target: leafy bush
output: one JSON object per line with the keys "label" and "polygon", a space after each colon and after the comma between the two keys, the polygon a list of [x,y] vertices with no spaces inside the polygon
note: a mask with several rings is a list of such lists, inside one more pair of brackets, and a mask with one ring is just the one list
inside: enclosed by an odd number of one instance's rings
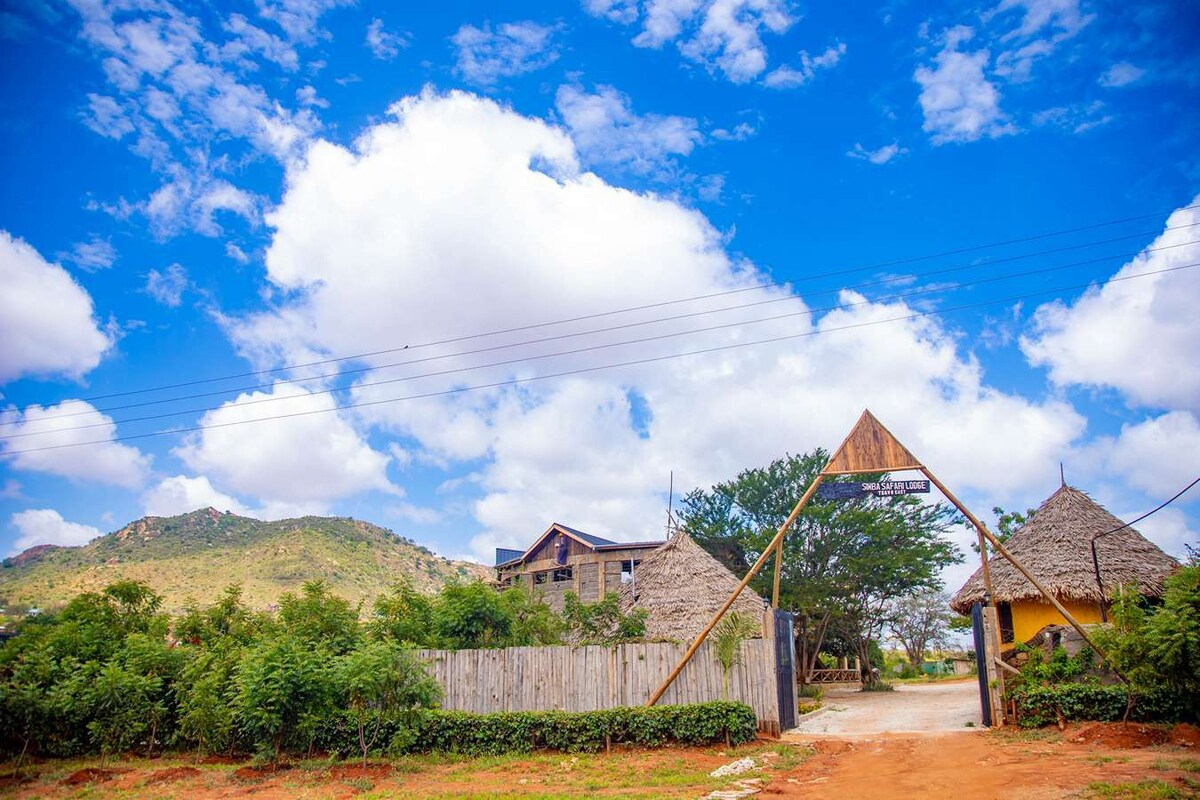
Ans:
{"label": "leafy bush", "polygon": [[[1093,683],[1067,683],[1053,686],[1030,686],[1016,689],[1010,695],[1016,706],[1018,724],[1022,727],[1033,728],[1055,723],[1060,715],[1064,721],[1092,720],[1097,721],[1115,721],[1124,718],[1128,702],[1128,688],[1120,685],[1101,685]],[[1145,694],[1139,694],[1130,718],[1137,721],[1175,722],[1188,718],[1188,711],[1182,699],[1164,688]]]}
{"label": "leafy bush", "polygon": [[753,709],[742,703],[718,701],[691,705],[617,708],[588,712],[518,712],[483,714],[449,711],[425,712],[419,717],[413,742],[402,749],[408,752],[451,752],[474,756],[529,752],[545,749],[567,752],[595,752],[615,743],[653,747],[668,744],[701,745],[728,741],[735,745],[752,740],[756,734],[757,722]]}
{"label": "leafy bush", "polygon": [[595,603],[584,603],[572,592],[566,592],[564,596],[563,616],[570,640],[573,644],[611,646],[639,639],[645,636],[645,623],[648,613],[645,609],[637,608],[625,614],[621,611],[618,596],[615,592],[608,592],[603,599]]}
{"label": "leafy bush", "polygon": [[1162,606],[1146,608],[1142,598],[1132,589],[1121,592],[1115,600],[1112,611],[1113,626],[1101,634],[1099,641],[1113,667],[1130,681],[1140,695],[1149,696],[1162,689],[1170,690],[1186,705],[1192,718],[1200,717],[1200,564],[1182,568],[1165,580]]}

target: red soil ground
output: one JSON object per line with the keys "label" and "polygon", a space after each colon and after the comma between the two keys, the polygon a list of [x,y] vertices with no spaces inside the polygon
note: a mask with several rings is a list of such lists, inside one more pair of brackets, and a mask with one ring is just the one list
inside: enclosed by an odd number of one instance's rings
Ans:
{"label": "red soil ground", "polygon": [[[1031,799],[1077,797],[1091,782],[1130,783],[1154,779],[1175,787],[1185,796],[1195,792],[1196,774],[1184,768],[1200,758],[1200,731],[1191,726],[1162,727],[1112,724],[1070,725],[1066,731],[967,731],[932,735],[890,734],[855,737],[796,737],[781,744],[813,751],[800,765],[775,756],[766,768],[746,775],[767,780],[762,797],[904,800],[920,797]],[[190,759],[168,757],[141,768],[128,764],[109,770],[80,769],[67,775],[51,761],[33,766],[22,779],[0,779],[0,795],[22,798],[72,798],[88,783],[102,796],[120,791],[127,798],[253,798],[268,800],[302,797],[347,800],[367,791],[378,797],[660,797],[699,798],[713,788],[703,775],[754,750],[742,748],[727,752],[716,749],[679,748],[658,750],[623,750],[582,760],[565,755],[469,762],[370,764],[365,771],[353,761],[329,767],[304,766],[278,770],[248,766],[215,765],[197,769]],[[683,781],[661,781],[661,774],[684,775]]]}

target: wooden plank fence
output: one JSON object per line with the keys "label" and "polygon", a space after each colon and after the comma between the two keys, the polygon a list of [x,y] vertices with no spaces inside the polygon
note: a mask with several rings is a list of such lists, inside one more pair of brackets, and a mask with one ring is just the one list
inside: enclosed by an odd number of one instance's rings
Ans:
{"label": "wooden plank fence", "polygon": [[[608,647],[526,647],[456,651],[426,650],[416,651],[443,690],[443,708],[480,713],[535,710],[586,711],[643,704],[685,653],[686,645],[667,643],[637,643]],[[774,643],[772,639],[754,639],[743,642],[742,664],[734,667],[730,672],[728,699],[744,702],[755,710],[761,731],[779,734],[779,720]],[[660,704],[685,704],[722,699],[723,670],[707,640],[661,699]]]}

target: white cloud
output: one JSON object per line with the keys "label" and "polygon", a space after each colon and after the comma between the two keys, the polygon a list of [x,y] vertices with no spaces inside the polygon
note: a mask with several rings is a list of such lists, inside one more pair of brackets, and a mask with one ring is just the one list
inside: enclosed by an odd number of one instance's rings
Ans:
{"label": "white cloud", "polygon": [[[1166,508],[1139,522],[1133,527],[1165,551],[1182,560],[1188,555],[1184,545],[1189,545],[1194,549],[1200,546],[1200,531],[1191,527],[1183,510],[1178,508]],[[1132,509],[1124,514],[1118,514],[1119,518],[1126,520],[1134,519],[1146,510]]]}
{"label": "white cloud", "polygon": [[304,106],[323,108],[328,108],[330,103],[319,96],[314,86],[306,85],[296,90],[295,95],[297,102]]}
{"label": "white cloud", "polygon": [[0,384],[25,375],[47,376],[59,374],[78,379],[95,367],[112,344],[111,337],[101,330],[95,318],[92,297],[60,266],[48,263],[29,245],[0,230],[0,307],[0,339],[5,343],[0,349]]}
{"label": "white cloud", "polygon": [[1060,35],[1073,35],[1093,20],[1094,16],[1081,12],[1079,0],[1001,0],[994,13],[1002,13],[1016,10],[1020,12],[1020,25],[1008,34],[1009,38],[1029,37],[1048,32]]}
{"label": "white cloud", "polygon": [[639,15],[638,0],[584,0],[584,9],[593,16],[606,18],[614,22],[625,24],[631,24],[637,21]]}
{"label": "white cloud", "polygon": [[10,525],[18,531],[18,536],[9,555],[14,555],[36,545],[49,544],[64,546],[80,546],[101,535],[101,531],[91,526],[66,521],[55,509],[32,509],[14,513],[10,519]]}
{"label": "white cloud", "polygon": [[830,69],[836,66],[846,51],[846,44],[838,43],[814,58],[806,51],[800,51],[800,64],[798,68],[784,65],[768,73],[762,83],[769,88],[780,89],[796,88],[812,81],[819,71]]}
{"label": "white cloud", "polygon": [[1078,134],[1100,127],[1112,121],[1113,117],[1108,113],[1105,104],[1099,100],[1074,106],[1054,107],[1035,113],[1032,117],[1033,124],[1039,126],[1049,125],[1065,129]]}
{"label": "white cloud", "polygon": [[383,21],[375,17],[367,27],[365,41],[376,59],[383,60],[390,60],[396,57],[400,51],[408,46],[408,40],[402,35],[384,30]]}
{"label": "white cloud", "polygon": [[256,0],[256,5],[261,16],[276,23],[284,32],[289,40],[297,42],[311,42],[320,35],[319,22],[321,16],[326,12],[337,7],[352,4],[352,0]]}
{"label": "white cloud", "polygon": [[[222,491],[260,499],[268,509],[268,515],[289,514],[297,509],[307,513],[326,508],[330,502],[372,490],[395,492],[386,475],[389,457],[372,449],[341,414],[332,410],[336,407],[330,395],[311,394],[294,385],[278,385],[270,392],[255,392],[242,395],[203,416],[199,423],[203,430],[187,437],[184,444],[172,451],[196,473],[206,476]],[[308,413],[302,416],[248,424],[244,421],[275,415]],[[288,398],[281,402],[255,403],[267,398]]]}
{"label": "white cloud", "polygon": [[[81,269],[87,272],[94,272],[111,267],[117,258],[116,250],[108,240],[93,236],[89,241],[77,243],[65,257]],[[59,255],[64,258],[64,253]]]}
{"label": "white cloud", "polygon": [[886,164],[899,155],[906,154],[908,150],[900,146],[897,141],[873,150],[865,149],[861,143],[856,143],[853,149],[846,153],[850,157],[868,161],[872,164],[879,165]]}
{"label": "white cloud", "polygon": [[145,291],[158,302],[172,308],[177,307],[181,304],[182,296],[188,285],[187,271],[180,264],[172,264],[163,272],[153,269],[148,273]]}
{"label": "white cloud", "polygon": [[[472,471],[468,492],[480,533],[472,547],[481,558],[493,544],[520,544],[555,519],[619,539],[658,536],[668,474],[674,469],[677,487],[704,485],[790,452],[835,445],[867,404],[951,484],[999,503],[1039,485],[1035,474],[1084,432],[1084,420],[1065,402],[1028,400],[989,388],[975,359],[960,352],[957,336],[929,319],[888,322],[913,312],[902,304],[870,304],[856,294],[842,297],[855,307],[810,321],[804,300],[774,288],[739,293],[740,301],[775,301],[771,313],[796,312],[795,318],[511,365],[479,368],[490,361],[689,330],[699,324],[758,319],[762,309],[727,312],[691,321],[659,322],[633,331],[596,333],[559,343],[511,347],[492,354],[462,355],[464,348],[603,326],[595,320],[446,347],[422,347],[425,341],[761,284],[764,275],[725,253],[725,238],[702,215],[666,198],[623,190],[579,169],[575,149],[563,130],[465,93],[427,94],[398,103],[394,119],[366,130],[353,150],[322,141],[289,170],[286,195],[266,220],[274,234],[265,259],[270,282],[293,298],[273,311],[230,322],[230,333],[241,350],[265,366],[361,352],[363,340],[408,351],[364,359],[376,370],[362,377],[350,396],[357,402],[380,402],[353,410],[358,424],[401,441],[416,462]],[[808,338],[508,387],[397,402],[395,398],[468,386],[788,335]],[[373,387],[374,381],[455,368],[472,371]],[[608,323],[656,319],[661,310],[615,316]],[[437,355],[449,357],[404,368],[383,365]],[[974,436],[995,443],[984,451],[960,446]],[[677,310],[703,310],[728,304],[727,300],[680,306]]]}
{"label": "white cloud", "polygon": [[[261,86],[243,79],[272,62],[288,73],[299,69],[296,44],[312,44],[321,36],[317,23],[322,12],[340,3],[321,0],[260,0],[259,15],[281,26],[283,37],[265,31],[239,14],[232,14],[210,40],[198,19],[185,13],[167,0],[147,5],[105,0],[69,0],[82,22],[80,37],[102,66],[111,94],[90,93],[83,122],[102,136],[128,142],[131,151],[147,159],[154,171],[164,177],[163,187],[147,200],[130,205],[148,216],[156,233],[169,236],[190,225],[211,236],[218,230],[206,210],[215,199],[228,203],[235,190],[221,174],[231,174],[246,160],[264,156],[283,161],[302,153],[306,141],[321,125],[312,110],[314,98],[300,95],[298,110],[288,110]],[[243,206],[216,205],[251,219]]]}
{"label": "white cloud", "polygon": [[249,255],[236,244],[232,242],[227,242],[225,246],[225,252],[227,256],[240,264],[245,264],[249,263],[250,259]]}
{"label": "white cloud", "polygon": [[1079,0],[1003,0],[996,8],[982,16],[985,23],[997,17],[1004,23],[1014,21],[1018,23],[999,36],[1000,51],[995,61],[995,75],[1014,83],[1022,83],[1028,81],[1037,62],[1053,54],[1062,43],[1072,38],[1094,19],[1094,15],[1082,13]]}
{"label": "white cloud", "polygon": [[580,86],[564,85],[556,93],[556,106],[581,155],[589,162],[624,167],[638,174],[658,173],[671,166],[674,156],[687,156],[703,138],[694,118],[652,114],[638,115],[633,112],[629,98],[610,86],[599,86],[590,94]]}
{"label": "white cloud", "polygon": [[669,42],[676,42],[680,53],[686,58],[722,74],[733,83],[745,83],[755,79],[767,69],[768,53],[762,37],[766,34],[783,34],[795,21],[790,3],[783,0],[646,0],[639,15],[638,3],[628,0],[585,0],[584,7],[589,14],[625,25],[641,22],[641,30],[632,40],[637,47],[658,48]]}
{"label": "white cloud", "polygon": [[150,459],[136,448],[112,441],[116,434],[116,425],[110,417],[97,410],[89,403],[79,400],[68,400],[48,407],[30,405],[23,412],[11,409],[0,412],[0,432],[7,437],[0,445],[0,456],[15,469],[49,473],[76,480],[136,489],[143,483],[149,471]]}
{"label": "white cloud", "polygon": [[[1115,440],[1104,440],[1098,450],[1105,451],[1103,461],[1109,473],[1118,476],[1124,482],[1143,491],[1149,496],[1165,500],[1200,475],[1196,453],[1200,453],[1200,422],[1195,414],[1184,411],[1172,411],[1137,423],[1124,425]],[[1200,492],[1193,489],[1193,493],[1181,499],[1180,503],[1200,501]]]}
{"label": "white cloud", "polygon": [[1016,131],[1000,109],[1000,95],[996,88],[985,76],[984,69],[990,58],[986,49],[967,54],[958,50],[960,44],[973,38],[975,32],[967,26],[958,26],[943,33],[943,48],[934,58],[934,66],[918,66],[913,78],[922,88],[919,100],[924,114],[924,130],[929,133],[934,144],[974,141],[984,137],[992,138]]}
{"label": "white cloud", "polygon": [[205,476],[191,477],[178,475],[164,479],[142,494],[143,514],[151,516],[172,516],[190,512],[199,509],[210,507],[240,515],[250,515],[249,511],[236,499],[216,490]]}
{"label": "white cloud", "polygon": [[451,39],[457,50],[457,73],[469,82],[484,87],[494,86],[501,78],[516,76],[541,69],[556,61],[558,55],[553,39],[556,29],[529,21],[499,24],[494,30],[486,21],[481,28],[464,24]]}
{"label": "white cloud", "polygon": [[1100,85],[1110,88],[1124,87],[1135,83],[1145,76],[1146,71],[1128,62],[1118,62],[1103,73],[1098,80]]}
{"label": "white cloud", "polygon": [[724,128],[714,129],[711,133],[712,138],[721,141],[743,141],[752,137],[757,134],[758,130],[755,125],[747,122],[741,122],[732,128],[732,130]]}
{"label": "white cloud", "polygon": [[1054,384],[1114,388],[1131,403],[1152,407],[1200,411],[1200,359],[1196,359],[1196,343],[1200,341],[1200,316],[1195,315],[1195,298],[1200,296],[1200,268],[1185,268],[1170,272],[1126,280],[1130,276],[1188,265],[1200,261],[1200,245],[1192,244],[1195,228],[1180,227],[1200,223],[1200,209],[1179,209],[1167,219],[1167,228],[1148,249],[1125,265],[1108,282],[1088,290],[1072,304],[1058,300],[1039,306],[1034,315],[1032,332],[1021,340],[1022,349],[1032,365],[1047,367]]}

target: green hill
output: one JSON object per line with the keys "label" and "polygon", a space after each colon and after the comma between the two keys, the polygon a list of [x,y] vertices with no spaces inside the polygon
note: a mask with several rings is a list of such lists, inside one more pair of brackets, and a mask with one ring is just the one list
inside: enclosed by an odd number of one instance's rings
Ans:
{"label": "green hill", "polygon": [[166,610],[179,611],[189,600],[210,603],[230,583],[241,583],[244,600],[254,608],[267,608],[285,591],[298,589],[306,580],[323,579],[336,593],[353,601],[370,600],[404,576],[419,590],[433,593],[451,578],[471,579],[489,576],[490,570],[478,564],[450,561],[386,529],[350,518],[312,517],[265,522],[208,508],[173,517],[146,517],[80,547],[38,546],[4,561],[0,573],[0,598],[7,602],[53,609],[80,592],[95,590],[119,579],[143,580],[164,596]]}

